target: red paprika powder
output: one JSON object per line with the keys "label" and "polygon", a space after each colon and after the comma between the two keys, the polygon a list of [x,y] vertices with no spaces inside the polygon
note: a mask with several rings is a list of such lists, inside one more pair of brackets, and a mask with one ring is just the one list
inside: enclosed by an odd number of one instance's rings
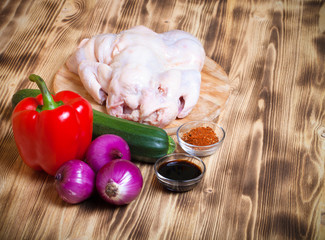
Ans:
{"label": "red paprika powder", "polygon": [[200,146],[204,146],[213,144],[219,141],[218,136],[217,138],[216,134],[211,127],[199,127],[191,129],[189,132],[187,132],[185,133],[182,138],[184,141],[190,144]]}

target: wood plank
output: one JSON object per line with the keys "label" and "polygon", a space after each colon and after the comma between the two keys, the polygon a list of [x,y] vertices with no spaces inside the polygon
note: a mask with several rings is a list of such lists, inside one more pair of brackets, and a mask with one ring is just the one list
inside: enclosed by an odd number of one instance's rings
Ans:
{"label": "wood plank", "polygon": [[[323,140],[320,136],[325,124],[324,105],[325,99],[324,4],[323,0],[281,1],[182,1],[174,0],[154,1],[56,0],[6,0],[0,2],[0,119],[0,239],[7,239],[237,239],[324,239],[324,163],[325,155]],[[178,28],[190,32],[201,40],[208,56],[223,67],[228,74],[231,93],[227,105],[217,121],[226,129],[226,139],[217,154],[203,159],[207,166],[207,172],[203,182],[192,191],[182,194],[174,194],[164,190],[154,177],[152,166],[138,163],[144,178],[144,187],[138,199],[127,206],[115,207],[105,204],[97,195],[79,205],[69,205],[60,199],[53,186],[53,178],[41,172],[36,172],[23,164],[16,149],[10,124],[11,110],[10,100],[13,93],[20,88],[36,87],[26,79],[30,73],[40,74],[52,87],[54,76],[82,38],[105,32],[117,32],[141,24],[159,32]]]}

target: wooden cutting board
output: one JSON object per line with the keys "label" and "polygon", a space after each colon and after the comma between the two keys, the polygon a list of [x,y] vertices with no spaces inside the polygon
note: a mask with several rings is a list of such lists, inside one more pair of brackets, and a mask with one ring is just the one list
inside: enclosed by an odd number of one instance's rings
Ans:
{"label": "wooden cutting board", "polygon": [[[178,126],[186,122],[196,120],[214,120],[221,112],[225,106],[230,93],[230,87],[228,83],[228,77],[223,68],[211,59],[206,57],[204,66],[201,74],[202,78],[200,96],[197,104],[186,118],[180,119],[176,119],[168,125],[165,129],[169,135],[175,134]],[[53,82],[53,88],[55,93],[64,90],[70,90],[78,93],[89,101],[93,107],[95,109],[106,113],[105,105],[104,107],[95,102],[85,89],[80,81],[79,76],[71,72],[67,68],[65,63],[59,70],[55,76]]]}

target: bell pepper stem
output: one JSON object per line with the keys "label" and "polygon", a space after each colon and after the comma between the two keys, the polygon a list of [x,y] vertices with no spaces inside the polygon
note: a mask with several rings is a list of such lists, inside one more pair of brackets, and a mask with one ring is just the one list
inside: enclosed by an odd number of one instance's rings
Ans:
{"label": "bell pepper stem", "polygon": [[40,90],[42,95],[43,101],[43,105],[39,105],[37,109],[37,111],[50,110],[54,109],[62,105],[63,105],[63,103],[62,101],[56,102],[54,100],[46,85],[45,81],[39,76],[34,74],[31,74],[29,77],[30,81],[35,82]]}

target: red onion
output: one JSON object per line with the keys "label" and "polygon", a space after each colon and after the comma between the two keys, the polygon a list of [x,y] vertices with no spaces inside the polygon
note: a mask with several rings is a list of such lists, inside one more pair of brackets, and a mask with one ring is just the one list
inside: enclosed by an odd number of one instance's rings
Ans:
{"label": "red onion", "polygon": [[143,185],[143,179],[141,173],[139,169],[135,164],[127,160],[121,159],[119,160],[115,160],[110,162],[105,165],[98,171],[96,179],[96,187],[99,194],[104,200],[110,203],[117,205],[122,205],[127,204],[134,200],[140,193]]}
{"label": "red onion", "polygon": [[111,161],[117,159],[122,159],[131,160],[131,156],[129,147],[127,143],[124,139],[119,136],[112,134],[106,134],[98,137],[94,140],[92,142],[88,148],[86,155],[86,160],[85,160],[94,171],[97,172],[106,164]]}
{"label": "red onion", "polygon": [[91,196],[94,190],[95,186],[95,173],[84,161],[74,159],[64,163],[57,171],[55,177],[55,182],[56,188],[61,198],[65,201],[72,204],[79,203],[85,200]]}

